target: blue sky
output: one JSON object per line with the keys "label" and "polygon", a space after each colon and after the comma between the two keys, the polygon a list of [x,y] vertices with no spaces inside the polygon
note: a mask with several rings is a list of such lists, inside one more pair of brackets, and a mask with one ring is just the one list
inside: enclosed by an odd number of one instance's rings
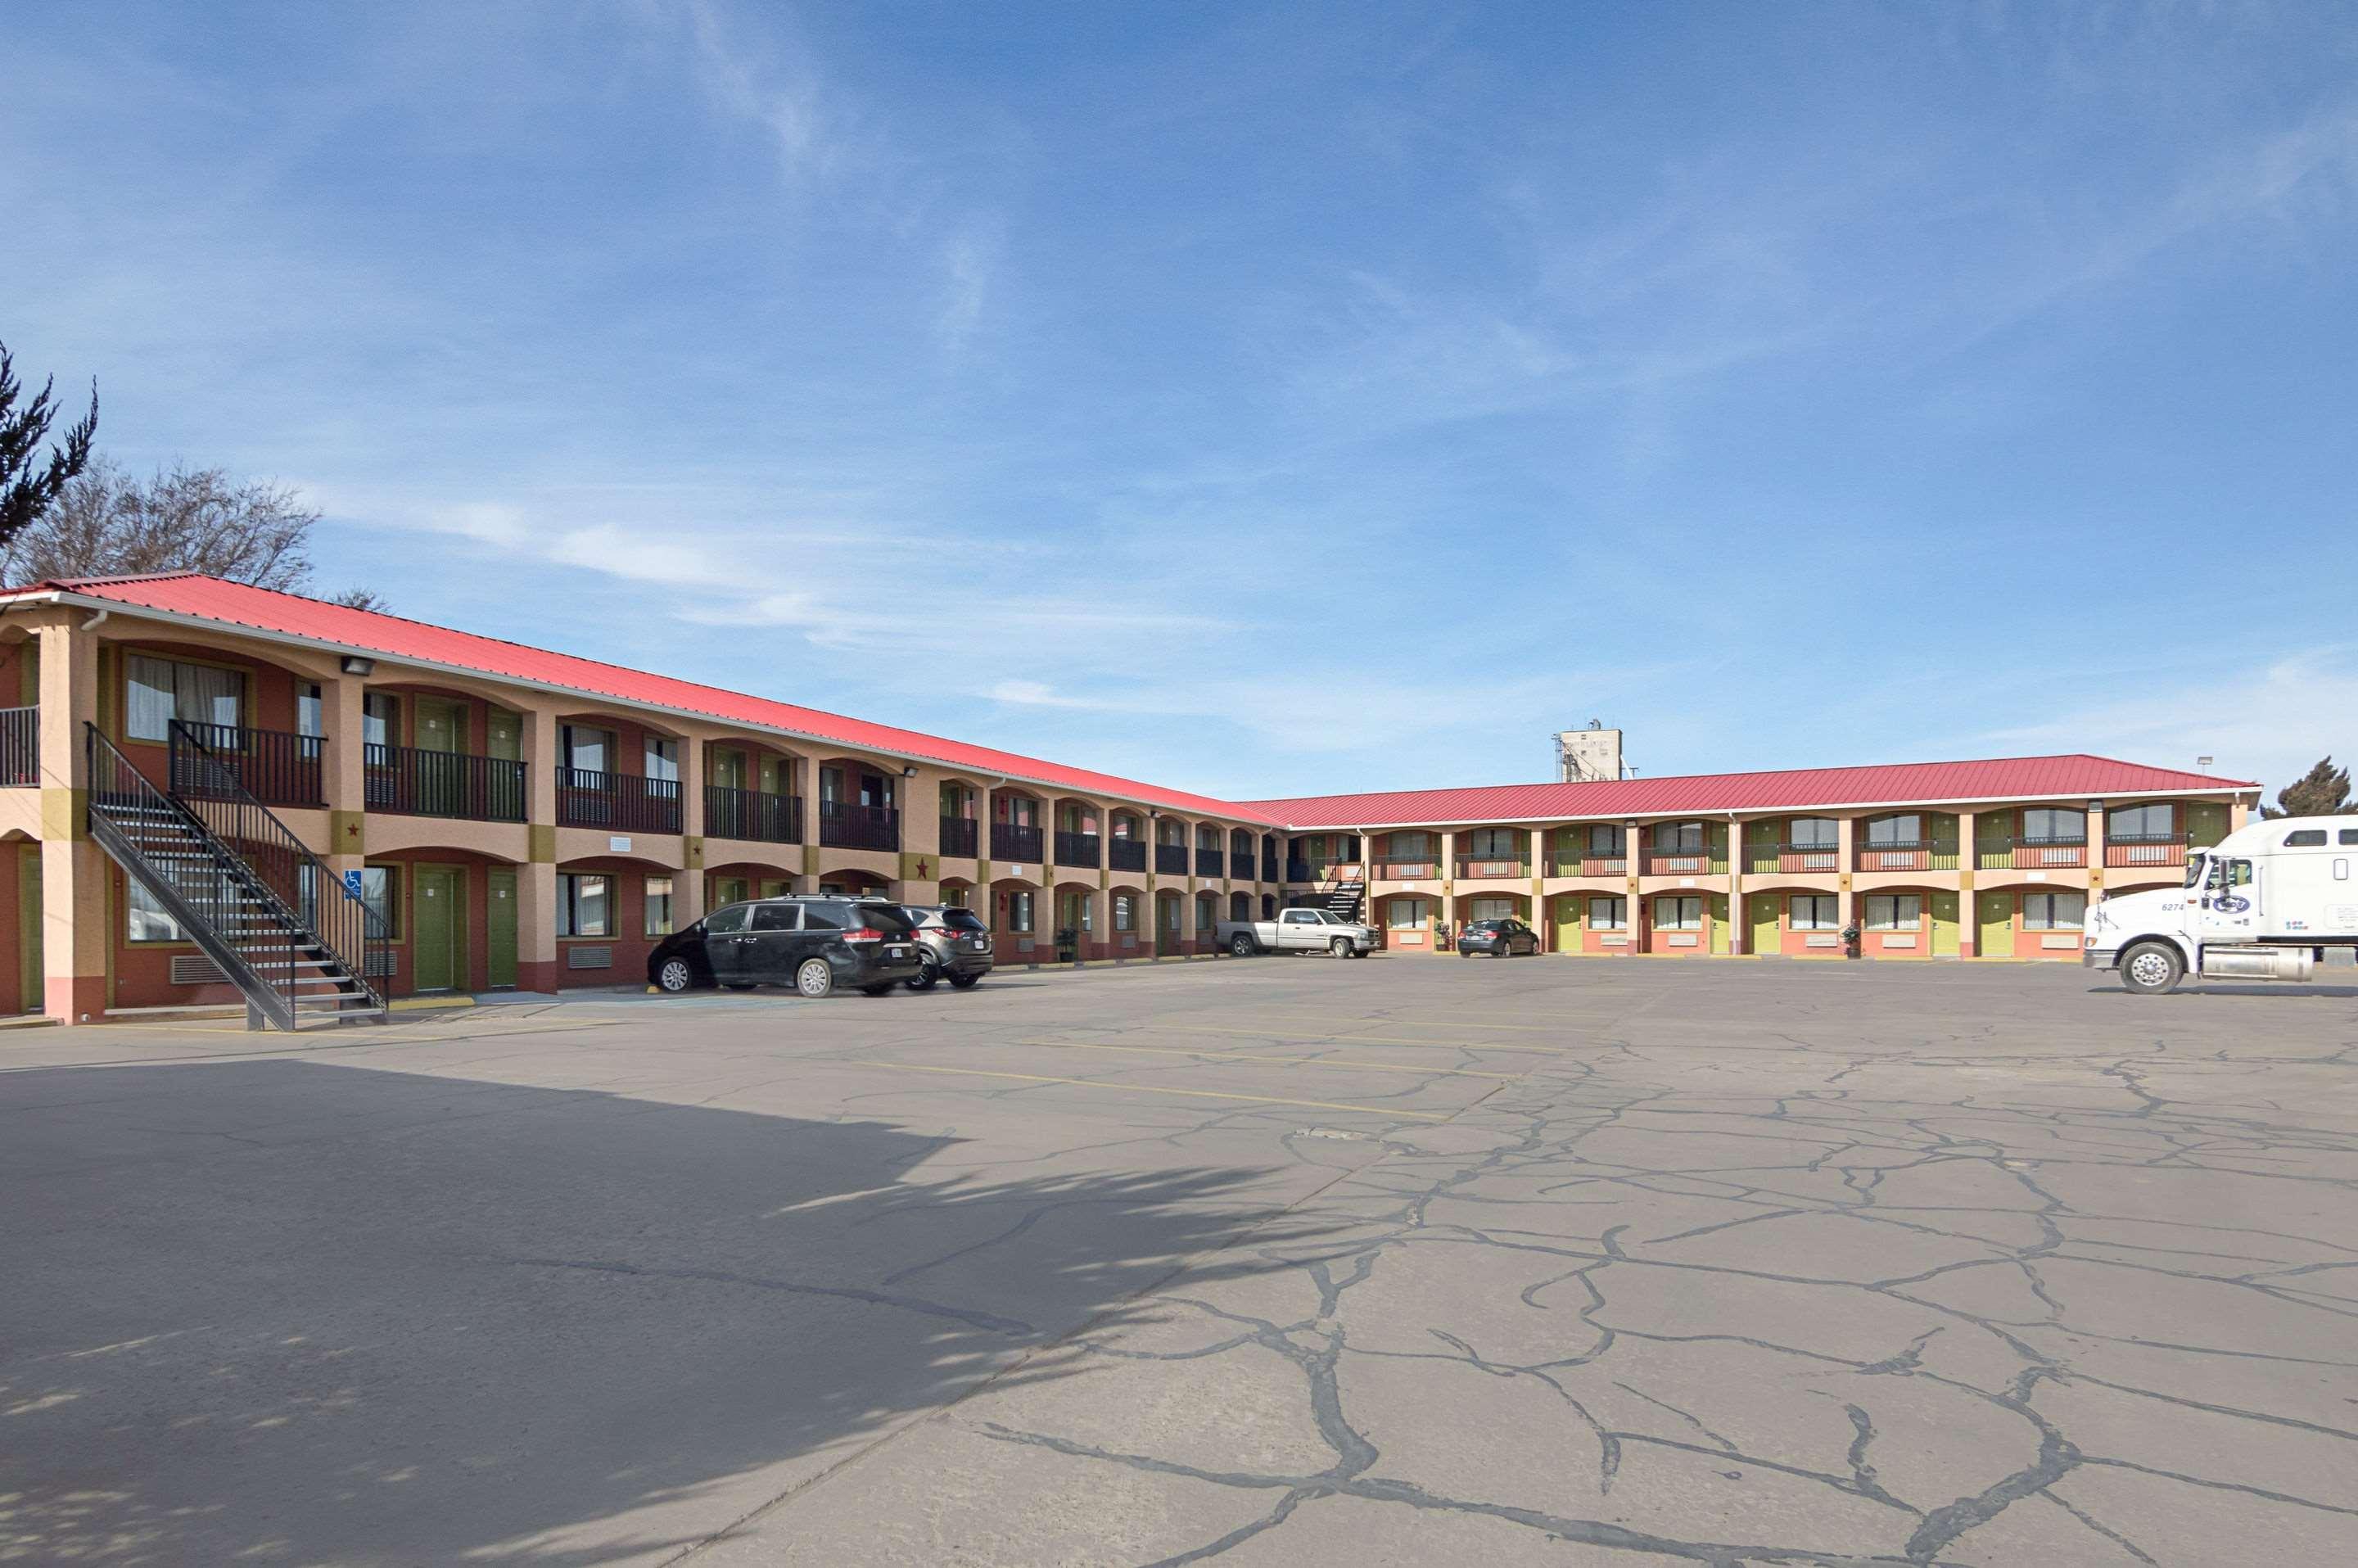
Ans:
{"label": "blue sky", "polygon": [[0,335],[35,373],[102,380],[103,447],[137,466],[183,458],[294,482],[322,506],[321,581],[373,585],[402,612],[1232,796],[1543,777],[1551,730],[1604,718],[1647,773],[2085,749],[2281,782],[2324,750],[2358,753],[2358,32],[2336,5],[809,5],[708,4],[12,6],[0,83]]}

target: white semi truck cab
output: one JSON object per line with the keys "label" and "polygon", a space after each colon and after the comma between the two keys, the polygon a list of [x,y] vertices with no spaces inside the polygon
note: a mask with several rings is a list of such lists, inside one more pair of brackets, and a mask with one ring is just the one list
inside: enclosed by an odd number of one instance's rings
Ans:
{"label": "white semi truck cab", "polygon": [[2082,966],[2119,971],[2128,990],[2147,994],[2166,993],[2190,974],[2205,979],[2308,981],[2329,947],[2358,948],[2358,815],[2255,820],[2208,849],[2190,851],[2182,888],[2122,894],[2089,907],[2084,928]]}

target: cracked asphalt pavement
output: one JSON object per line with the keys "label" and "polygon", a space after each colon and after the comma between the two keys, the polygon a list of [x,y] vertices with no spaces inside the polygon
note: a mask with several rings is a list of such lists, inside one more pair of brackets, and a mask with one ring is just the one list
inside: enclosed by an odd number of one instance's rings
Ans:
{"label": "cracked asphalt pavement", "polygon": [[973,993],[865,999],[609,997],[465,1009],[298,1043],[213,1026],[134,1024],[0,1037],[0,1560],[33,1562],[1356,1564],[2203,1564],[2350,1561],[2358,1555],[2358,1000],[2350,987],[2208,989],[2144,1000],[2068,967],[1376,959],[1228,961],[995,978]]}

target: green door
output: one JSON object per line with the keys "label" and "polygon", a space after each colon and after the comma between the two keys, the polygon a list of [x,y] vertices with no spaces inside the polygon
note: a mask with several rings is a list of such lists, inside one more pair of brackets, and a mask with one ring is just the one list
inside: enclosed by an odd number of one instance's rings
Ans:
{"label": "green door", "polygon": [[1775,893],[1756,893],[1748,896],[1749,914],[1747,951],[1755,955],[1781,953],[1782,949],[1779,918],[1782,895]]}
{"label": "green door", "polygon": [[1959,952],[1959,895],[1955,891],[1935,891],[1928,894],[1931,926],[1931,953],[1937,957],[1955,957]]}
{"label": "green door", "polygon": [[2230,810],[2223,803],[2190,803],[2184,810],[2190,846],[2197,849],[2207,848],[2219,842],[2229,830]]}
{"label": "green door", "polygon": [[517,875],[513,867],[493,867],[487,870],[487,982],[492,988],[513,987],[517,984],[518,933]]}
{"label": "green door", "polygon": [[1580,952],[1583,946],[1580,898],[1576,895],[1560,895],[1555,902],[1556,913],[1553,934],[1555,950],[1562,952]]}
{"label": "green door", "polygon": [[1983,870],[2006,869],[2012,865],[2011,843],[2016,815],[2011,809],[1982,813],[1976,816],[1976,868]]}
{"label": "green door", "polygon": [[1710,925],[1708,952],[1715,956],[1725,956],[1730,952],[1729,940],[1730,914],[1727,896],[1722,892],[1707,895],[1707,916]]}
{"label": "green door", "polygon": [[420,991],[457,989],[463,971],[463,870],[450,866],[418,866],[414,872],[413,989]]}
{"label": "green door", "polygon": [[19,847],[17,892],[20,978],[19,1010],[29,1014],[45,1010],[43,869],[42,848],[37,843]]}
{"label": "green door", "polygon": [[418,808],[428,815],[460,815],[465,806],[465,784],[460,754],[464,750],[465,713],[462,704],[442,698],[420,697],[415,708],[416,750],[427,755],[418,756]]}
{"label": "green door", "polygon": [[1984,892],[1977,894],[1977,956],[1986,957],[2011,957],[2014,952],[2014,925],[2015,895],[2009,892]]}

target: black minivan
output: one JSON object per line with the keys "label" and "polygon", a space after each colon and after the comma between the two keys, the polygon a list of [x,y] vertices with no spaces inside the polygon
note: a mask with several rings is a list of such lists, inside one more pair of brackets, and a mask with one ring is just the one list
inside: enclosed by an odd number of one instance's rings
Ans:
{"label": "black minivan", "polygon": [[914,927],[901,907],[880,900],[829,896],[793,896],[728,905],[661,941],[649,956],[647,969],[649,985],[671,993],[710,984],[741,990],[763,984],[791,985],[806,998],[827,997],[839,983],[878,997],[920,973],[922,955]]}

